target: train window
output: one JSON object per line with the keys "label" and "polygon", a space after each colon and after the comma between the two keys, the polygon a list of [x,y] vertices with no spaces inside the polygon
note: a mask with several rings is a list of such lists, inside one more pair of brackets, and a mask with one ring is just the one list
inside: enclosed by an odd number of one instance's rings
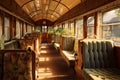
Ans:
{"label": "train window", "polygon": [[31,25],[27,25],[27,33],[31,33],[32,31],[32,26]]}
{"label": "train window", "polygon": [[83,37],[83,19],[80,19],[76,21],[76,37],[82,39]]}
{"label": "train window", "polygon": [[71,22],[70,25],[70,34],[73,35],[74,35],[74,22]]}
{"label": "train window", "polygon": [[42,26],[42,33],[46,33],[47,31],[47,26]]}
{"label": "train window", "polygon": [[16,20],[16,38],[20,38],[20,21],[18,20]]}
{"label": "train window", "polygon": [[3,31],[2,26],[2,19],[0,15],[0,39],[2,35],[2,29]]}
{"label": "train window", "polygon": [[25,36],[26,32],[26,24],[24,22],[23,26],[23,30],[25,31],[23,31]]}
{"label": "train window", "polygon": [[105,39],[110,39],[114,41],[116,45],[120,45],[120,15],[119,11],[120,13],[120,8],[112,10],[111,11],[105,12],[103,14],[102,27],[103,25],[102,30],[102,38]]}
{"label": "train window", "polygon": [[63,26],[64,33],[62,34],[64,35],[68,35],[69,34],[69,30],[68,23],[67,21]]}
{"label": "train window", "polygon": [[6,17],[5,15],[4,20],[4,30],[5,40],[9,40],[10,38],[10,21],[9,17]]}
{"label": "train window", "polygon": [[68,30],[69,29],[68,24],[68,22],[66,22],[64,28],[64,29]]}
{"label": "train window", "polygon": [[41,31],[41,27],[40,26],[36,26],[35,28],[35,32],[36,31],[40,32]]}
{"label": "train window", "polygon": [[49,26],[48,29],[48,33],[50,34],[54,33],[54,31],[53,27]]}
{"label": "train window", "polygon": [[61,24],[57,27],[62,28],[62,24]]}
{"label": "train window", "polygon": [[90,16],[89,18],[88,16],[87,23],[87,37],[90,38],[94,38],[94,16]]}
{"label": "train window", "polygon": [[22,38],[23,34],[22,30],[23,31],[22,27],[23,29],[22,25],[23,27],[22,22],[20,22],[20,35]]}

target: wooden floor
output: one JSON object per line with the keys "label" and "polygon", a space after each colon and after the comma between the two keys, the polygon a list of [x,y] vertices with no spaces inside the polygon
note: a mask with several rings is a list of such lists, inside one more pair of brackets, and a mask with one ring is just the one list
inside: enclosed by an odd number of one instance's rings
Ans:
{"label": "wooden floor", "polygon": [[36,80],[77,80],[76,77],[76,76],[73,70],[67,66],[67,65],[61,56],[60,53],[58,53],[55,49],[52,44],[49,44],[46,43],[42,44],[42,45],[40,49],[40,54],[38,60],[40,61],[37,63],[36,74],[37,74],[36,77],[37,77]]}

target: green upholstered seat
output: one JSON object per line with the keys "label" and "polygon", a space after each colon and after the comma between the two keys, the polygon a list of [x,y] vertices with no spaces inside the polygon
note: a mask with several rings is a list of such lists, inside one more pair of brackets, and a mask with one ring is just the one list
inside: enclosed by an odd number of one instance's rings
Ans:
{"label": "green upholstered seat", "polygon": [[86,39],[82,41],[81,40],[82,46],[82,53],[83,57],[82,55],[83,61],[83,73],[85,76],[86,80],[120,80],[120,70],[118,69],[117,69],[115,57],[114,52],[114,46],[112,41],[108,40],[102,40],[90,39]]}
{"label": "green upholstered seat", "polygon": [[74,68],[75,62],[74,52],[75,54],[74,49],[75,38],[73,37],[62,37],[62,42],[63,40],[62,44],[63,43],[62,47],[61,54],[67,63],[68,65],[69,66]]}

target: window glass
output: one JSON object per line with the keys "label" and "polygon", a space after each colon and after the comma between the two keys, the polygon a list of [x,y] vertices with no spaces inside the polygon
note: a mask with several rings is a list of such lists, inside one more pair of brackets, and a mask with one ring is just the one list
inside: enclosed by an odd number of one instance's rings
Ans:
{"label": "window glass", "polygon": [[115,23],[119,23],[120,21],[120,8],[119,8],[117,9],[116,9],[103,13],[103,21],[102,19],[103,24],[108,24]]}
{"label": "window glass", "polygon": [[20,22],[20,35],[22,38],[23,33],[22,35],[23,28],[22,30],[22,22]]}
{"label": "window glass", "polygon": [[120,8],[115,9],[104,13],[103,12],[102,25],[102,34],[101,34],[103,39],[107,39],[111,40],[109,39],[113,40],[116,45],[120,45]]}
{"label": "window glass", "polygon": [[23,26],[24,30],[23,28],[24,32],[24,36],[26,33],[26,26],[25,22]]}
{"label": "window glass", "polygon": [[63,34],[65,35],[69,35],[69,31],[68,22],[66,22],[63,27]]}
{"label": "window glass", "polygon": [[9,40],[10,38],[10,21],[8,17],[4,17],[4,30],[5,40]]}
{"label": "window glass", "polygon": [[83,21],[84,20],[80,19],[76,21],[76,37],[82,39],[83,37]]}
{"label": "window glass", "polygon": [[62,24],[61,25],[60,23],[59,28],[62,28]]}
{"label": "window glass", "polygon": [[46,33],[47,31],[47,26],[42,26],[42,33]]}
{"label": "window glass", "polygon": [[74,35],[74,23],[73,21],[70,25],[70,34],[73,35]]}
{"label": "window glass", "polygon": [[2,19],[0,14],[0,39],[2,35]]}
{"label": "window glass", "polygon": [[68,22],[66,22],[65,25],[64,29],[65,28],[66,29],[70,28],[68,26]]}
{"label": "window glass", "polygon": [[16,20],[16,38],[20,38],[20,24],[19,20]]}
{"label": "window glass", "polygon": [[48,32],[49,34],[53,34],[54,32],[54,31],[53,27],[49,26],[48,28]]}
{"label": "window glass", "polygon": [[40,32],[41,30],[41,26],[36,26],[35,29],[35,31]]}
{"label": "window glass", "polygon": [[92,16],[88,18],[87,21],[87,38],[94,38],[94,16]]}
{"label": "window glass", "polygon": [[32,32],[32,28],[31,25],[27,25],[27,33],[31,33]]}

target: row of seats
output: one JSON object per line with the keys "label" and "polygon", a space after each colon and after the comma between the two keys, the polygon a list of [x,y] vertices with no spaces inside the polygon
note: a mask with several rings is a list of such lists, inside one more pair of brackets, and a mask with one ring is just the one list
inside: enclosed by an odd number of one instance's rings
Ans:
{"label": "row of seats", "polygon": [[68,65],[69,66],[73,68],[74,70],[75,60],[74,54],[75,56],[74,48],[75,38],[74,37],[70,37],[62,36],[61,48],[60,52],[62,56]]}
{"label": "row of seats", "polygon": [[119,80],[120,78],[120,69],[118,67],[120,63],[120,62],[117,61],[120,59],[116,59],[119,57],[115,55],[120,53],[120,51],[115,52],[115,47],[113,43],[113,41],[109,40],[104,40],[92,39],[88,39],[78,40],[73,37],[63,36],[62,36],[58,39],[60,39],[59,48],[56,49],[60,49],[60,52],[62,56],[68,65],[69,66],[73,68],[75,68],[75,70],[77,74],[79,79],[82,80]]}
{"label": "row of seats", "polygon": [[[75,63],[75,56],[74,58],[75,53],[75,49],[76,45],[74,45],[77,41],[76,42],[74,37],[64,36],[55,35],[54,39],[55,37],[54,45],[57,50],[58,50],[66,62],[68,66],[74,69]],[[59,42],[58,40],[59,38]],[[57,39],[56,40],[56,38],[57,38]]]}
{"label": "row of seats", "polygon": [[79,46],[80,44],[79,49],[80,47],[78,55],[81,60],[78,60],[77,64],[76,65],[76,72],[79,73],[79,77],[82,76],[80,77],[84,80],[120,80],[120,69],[118,68],[117,59],[115,54],[116,54],[114,50],[114,45],[112,41],[108,40],[103,40],[89,39],[85,39],[81,41],[80,40]]}
{"label": "row of seats", "polygon": [[39,33],[31,33],[33,34],[29,34],[25,35],[25,37],[21,39],[15,39],[11,41],[4,44],[4,49],[0,50],[0,79],[3,80],[35,80],[35,63],[36,53],[36,49],[41,45],[36,45],[39,44],[40,44],[40,37]]}

